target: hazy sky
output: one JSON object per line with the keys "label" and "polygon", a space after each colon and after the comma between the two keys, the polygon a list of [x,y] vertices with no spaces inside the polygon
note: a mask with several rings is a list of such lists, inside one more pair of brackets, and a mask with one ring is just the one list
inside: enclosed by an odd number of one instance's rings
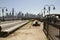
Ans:
{"label": "hazy sky", "polygon": [[43,10],[44,5],[49,5],[54,4],[56,8],[57,9],[55,11],[53,11],[51,6],[51,10],[52,12],[50,13],[60,13],[60,0],[0,0],[0,7],[7,7],[7,8],[10,12],[13,7],[15,10],[15,12],[22,11],[24,13],[28,12],[31,13],[36,14],[41,13],[42,8]]}

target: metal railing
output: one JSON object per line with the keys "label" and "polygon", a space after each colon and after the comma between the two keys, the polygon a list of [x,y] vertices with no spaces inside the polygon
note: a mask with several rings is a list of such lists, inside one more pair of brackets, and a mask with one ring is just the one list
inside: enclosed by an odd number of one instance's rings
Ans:
{"label": "metal railing", "polygon": [[[60,20],[56,20],[55,23],[54,20],[52,20],[51,18],[47,20],[44,20],[43,24],[44,23],[44,27],[43,27],[43,30],[46,35],[49,38],[49,40],[60,40]],[[51,19],[51,20],[50,19]],[[50,21],[49,20],[50,20]]]}

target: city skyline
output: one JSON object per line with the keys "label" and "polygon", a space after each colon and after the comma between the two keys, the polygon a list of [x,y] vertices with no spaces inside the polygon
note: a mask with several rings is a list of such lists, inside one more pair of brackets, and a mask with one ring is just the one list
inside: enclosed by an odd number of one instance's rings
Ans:
{"label": "city skyline", "polygon": [[[51,13],[58,13],[59,15],[60,11],[59,8],[60,10],[60,5],[59,4],[60,0],[0,0],[0,7],[7,7],[9,13],[12,9],[13,7],[14,9],[14,11],[17,12],[22,11],[24,13],[28,12],[31,13],[36,14],[41,13],[41,11],[44,7],[44,5],[51,5],[51,4],[55,5],[56,9],[53,11],[51,7]],[[1,11],[1,8],[0,10]],[[2,12],[0,12],[0,13],[1,13]]]}

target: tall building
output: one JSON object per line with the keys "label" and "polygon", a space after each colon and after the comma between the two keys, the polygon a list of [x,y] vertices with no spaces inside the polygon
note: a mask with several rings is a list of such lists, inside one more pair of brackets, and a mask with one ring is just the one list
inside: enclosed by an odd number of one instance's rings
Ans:
{"label": "tall building", "polygon": [[11,12],[9,14],[11,17]]}
{"label": "tall building", "polygon": [[26,19],[29,15],[29,14],[28,11],[25,15]]}
{"label": "tall building", "polygon": [[9,14],[9,17],[12,17],[11,11]]}
{"label": "tall building", "polygon": [[14,8],[12,8],[12,16],[14,16]]}
{"label": "tall building", "polygon": [[6,17],[10,16],[8,15],[10,14],[6,13]]}

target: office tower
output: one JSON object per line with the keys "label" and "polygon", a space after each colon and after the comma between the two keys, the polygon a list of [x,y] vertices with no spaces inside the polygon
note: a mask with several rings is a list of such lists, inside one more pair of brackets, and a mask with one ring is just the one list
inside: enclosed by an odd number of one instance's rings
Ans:
{"label": "office tower", "polygon": [[12,8],[12,16],[14,16],[14,8]]}
{"label": "office tower", "polygon": [[6,17],[10,16],[8,15],[10,14],[6,13]]}

